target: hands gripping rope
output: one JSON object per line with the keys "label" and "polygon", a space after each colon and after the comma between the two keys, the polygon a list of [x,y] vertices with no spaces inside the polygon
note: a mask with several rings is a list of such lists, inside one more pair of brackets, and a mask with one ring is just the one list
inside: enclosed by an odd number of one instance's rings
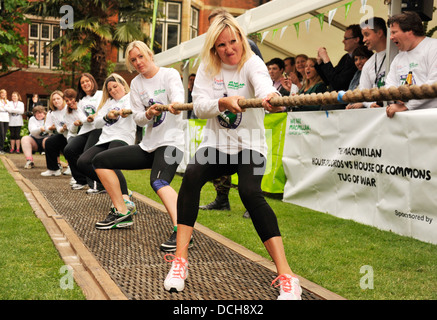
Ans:
{"label": "hands gripping rope", "polygon": [[[359,102],[388,101],[407,101],[413,99],[428,99],[437,97],[437,82],[431,85],[425,84],[420,86],[416,85],[385,88],[376,88],[360,90],[358,89],[346,91],[304,94],[280,97],[274,97],[269,100],[270,105],[273,107],[287,106],[291,108],[304,105],[328,105],[342,103],[346,104],[350,103]],[[241,99],[237,101],[241,108],[263,108],[262,104],[265,99],[257,98],[255,99]],[[193,110],[193,103],[185,103],[183,104],[173,104],[173,108],[178,111]],[[156,105],[156,110],[165,111],[169,111],[169,105]]]}

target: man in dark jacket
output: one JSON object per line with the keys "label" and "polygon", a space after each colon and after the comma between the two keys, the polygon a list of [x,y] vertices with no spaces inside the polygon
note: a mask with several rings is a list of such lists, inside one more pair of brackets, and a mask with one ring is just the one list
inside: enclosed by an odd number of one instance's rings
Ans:
{"label": "man in dark jacket", "polygon": [[328,85],[330,90],[336,91],[343,90],[347,90],[354,75],[357,70],[352,55],[353,52],[358,46],[363,45],[361,29],[359,25],[351,25],[346,28],[343,41],[344,49],[347,53],[343,56],[335,67],[334,67],[326,50],[326,48],[322,47],[318,49],[317,63],[319,63],[315,66],[318,73],[322,78],[326,85]]}

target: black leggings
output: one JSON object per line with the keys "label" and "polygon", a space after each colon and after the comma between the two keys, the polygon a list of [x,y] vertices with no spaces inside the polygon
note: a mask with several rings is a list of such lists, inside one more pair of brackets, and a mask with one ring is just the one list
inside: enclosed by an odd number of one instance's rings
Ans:
{"label": "black leggings", "polygon": [[127,146],[111,149],[100,153],[95,156],[92,163],[95,169],[109,169],[130,170],[151,169],[150,183],[155,192],[161,188],[170,184],[183,157],[183,152],[176,148],[171,146],[165,146],[157,148],[155,151],[151,152],[144,151],[139,145],[130,145]]}
{"label": "black leggings", "polygon": [[[109,149],[119,148],[120,147],[127,146],[127,143],[119,140],[115,140],[110,142],[98,145],[92,146],[82,154],[79,158],[77,162],[77,166],[80,171],[86,176],[92,180],[101,183],[97,175],[93,166],[93,160],[96,155]],[[120,170],[114,170],[117,176],[120,183],[122,194],[127,195],[128,191],[127,184],[124,176]]]}
{"label": "black leggings", "polygon": [[263,242],[280,235],[277,219],[275,214],[265,199],[261,189],[261,183],[265,169],[266,159],[258,152],[246,149],[234,155],[229,155],[221,152],[213,148],[203,148],[198,150],[190,162],[186,169],[178,196],[177,211],[178,224],[182,224],[193,227],[198,215],[200,193],[202,188],[206,182],[225,175],[231,175],[238,172],[239,180],[238,189],[240,197],[245,207],[250,214],[252,221],[257,232]]}

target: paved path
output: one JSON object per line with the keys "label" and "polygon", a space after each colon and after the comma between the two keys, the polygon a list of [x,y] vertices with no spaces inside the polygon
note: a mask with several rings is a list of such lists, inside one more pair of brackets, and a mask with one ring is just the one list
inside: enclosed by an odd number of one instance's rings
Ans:
{"label": "paved path", "polygon": [[[39,155],[35,156],[35,168],[30,170],[23,169],[25,161],[23,155],[1,156],[3,162],[25,194],[37,215],[42,221],[65,262],[73,268],[76,282],[81,286],[88,299],[174,300],[275,300],[279,290],[269,285],[276,276],[274,264],[264,258],[198,224],[196,225],[194,235],[194,246],[190,251],[190,274],[184,291],[179,293],[169,293],[163,289],[163,281],[171,265],[163,259],[164,253],[159,250],[159,244],[170,236],[171,221],[163,206],[135,192],[134,199],[139,213],[134,216],[134,225],[128,229],[106,230],[96,230],[94,226],[95,222],[104,219],[109,212],[111,202],[107,194],[89,195],[83,190],[76,191],[71,189],[69,185],[70,176],[43,177],[39,174],[45,170],[45,158]],[[339,296],[305,279],[300,277],[304,300],[344,299]]]}

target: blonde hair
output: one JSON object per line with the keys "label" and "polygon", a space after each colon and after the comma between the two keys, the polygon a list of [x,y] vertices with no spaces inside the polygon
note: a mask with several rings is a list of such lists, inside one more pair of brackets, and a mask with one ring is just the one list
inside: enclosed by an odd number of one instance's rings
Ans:
{"label": "blonde hair", "polygon": [[[6,103],[7,99],[7,91],[5,89],[1,89],[0,92],[1,93],[3,93],[4,91],[6,98],[2,100],[4,101],[2,102]],[[1,96],[0,99],[1,101]]]}
{"label": "blonde hair", "polygon": [[50,96],[49,101],[49,109],[53,111],[57,110],[57,107],[56,109],[53,103],[53,97],[56,93],[57,94],[64,100],[65,103],[64,96],[63,92],[59,90],[55,90],[55,92],[54,90]]}
{"label": "blonde hair", "polygon": [[21,94],[20,96],[19,92],[15,91],[13,93],[12,91],[11,98],[12,96],[12,95],[16,94],[19,101],[22,101]]}
{"label": "blonde hair", "polygon": [[101,101],[97,109],[97,112],[101,109],[108,99],[112,99],[108,91],[107,86],[109,82],[114,81],[124,87],[125,91],[126,94],[130,92],[130,90],[129,86],[124,78],[119,75],[115,73],[112,73],[111,75],[107,77],[104,83],[103,88],[103,92],[102,96]]}
{"label": "blonde hair", "polygon": [[251,50],[245,34],[235,18],[227,12],[223,11],[213,18],[214,19],[206,35],[205,43],[201,52],[201,59],[205,66],[206,72],[212,77],[218,74],[221,68],[221,64],[222,62],[215,49],[215,42],[222,32],[227,28],[236,36],[237,40],[242,42],[242,48],[243,48],[241,60],[238,64],[238,70],[240,70],[244,64],[253,54]]}
{"label": "blonde hair", "polygon": [[153,61],[153,57],[154,55],[150,48],[143,42],[138,40],[130,43],[129,44],[126,49],[125,54],[125,61],[128,71],[132,73],[135,69],[131,62],[129,58],[129,54],[132,49],[137,48],[144,56],[148,56],[149,57],[151,61]]}

